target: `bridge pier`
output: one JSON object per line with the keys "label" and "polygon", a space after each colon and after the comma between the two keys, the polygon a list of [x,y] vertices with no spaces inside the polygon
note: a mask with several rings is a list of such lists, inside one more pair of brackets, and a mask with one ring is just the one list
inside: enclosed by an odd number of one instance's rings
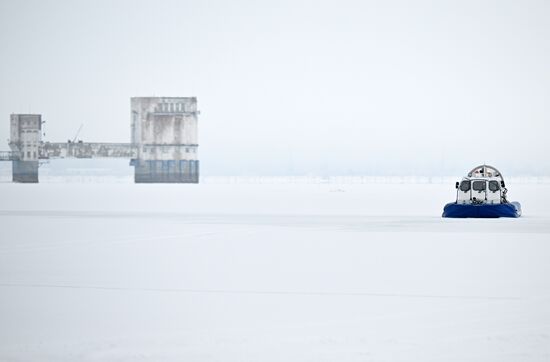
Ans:
{"label": "bridge pier", "polygon": [[10,117],[10,139],[9,144],[13,154],[18,156],[12,162],[12,181],[24,183],[38,183],[39,149],[41,142],[41,136],[42,122],[41,115],[37,114],[12,114]]}
{"label": "bridge pier", "polygon": [[132,122],[131,126],[132,132],[131,143],[137,147],[137,158],[130,163],[135,167],[134,182],[139,183],[199,183],[198,138],[198,120],[197,99],[193,97],[135,97],[131,99]]}
{"label": "bridge pier", "polygon": [[0,152],[0,161],[12,161],[12,182],[31,183],[38,183],[39,159],[68,158],[123,157],[132,159],[130,164],[135,167],[134,178],[135,183],[199,183],[198,138],[198,114],[196,97],[133,97],[131,101],[131,143],[91,143],[73,140],[62,143],[42,142],[42,120],[40,114],[12,114],[10,118],[10,136],[9,145],[12,152]]}
{"label": "bridge pier", "polygon": [[135,169],[134,179],[135,183],[199,183],[199,160],[133,160],[132,163],[134,165]]}

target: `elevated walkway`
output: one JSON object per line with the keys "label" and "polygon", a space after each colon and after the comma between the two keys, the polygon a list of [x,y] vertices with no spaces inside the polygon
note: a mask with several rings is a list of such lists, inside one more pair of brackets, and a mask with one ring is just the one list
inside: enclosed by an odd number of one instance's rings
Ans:
{"label": "elevated walkway", "polygon": [[74,142],[58,143],[46,142],[41,145],[39,153],[39,158],[44,159],[67,158],[137,158],[138,154],[138,148],[130,143],[104,143]]}
{"label": "elevated walkway", "polygon": [[20,156],[18,152],[6,151],[0,151],[0,161],[15,161],[20,159]]}

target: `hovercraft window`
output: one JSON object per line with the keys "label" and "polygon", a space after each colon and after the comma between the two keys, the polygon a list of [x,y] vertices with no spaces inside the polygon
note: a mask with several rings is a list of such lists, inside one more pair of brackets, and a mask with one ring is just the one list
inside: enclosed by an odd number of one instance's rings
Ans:
{"label": "hovercraft window", "polygon": [[500,185],[499,184],[497,181],[489,181],[489,190],[493,192],[495,192],[499,190],[500,189]]}
{"label": "hovercraft window", "polygon": [[470,181],[462,181],[460,185],[460,190],[464,192],[468,192],[469,191],[471,186],[470,185]]}
{"label": "hovercraft window", "polygon": [[484,191],[486,188],[486,182],[484,181],[474,181],[472,184],[473,190],[478,191]]}

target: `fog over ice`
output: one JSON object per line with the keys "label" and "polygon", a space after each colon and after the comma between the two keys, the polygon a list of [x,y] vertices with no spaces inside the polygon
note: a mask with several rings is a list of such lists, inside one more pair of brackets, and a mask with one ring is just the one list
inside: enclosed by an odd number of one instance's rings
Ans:
{"label": "fog over ice", "polygon": [[0,3],[0,149],[7,149],[10,113],[43,113],[47,141],[64,141],[73,137],[80,124],[85,123],[80,137],[86,141],[128,142],[130,137],[130,96],[198,96],[200,110],[200,154],[202,175],[357,174],[461,174],[483,161],[498,167],[506,174],[550,175],[547,101],[550,95],[550,4],[545,1],[470,1],[454,2],[420,1],[289,1],[263,2],[238,0],[230,2],[216,1],[76,1],[7,1]]}

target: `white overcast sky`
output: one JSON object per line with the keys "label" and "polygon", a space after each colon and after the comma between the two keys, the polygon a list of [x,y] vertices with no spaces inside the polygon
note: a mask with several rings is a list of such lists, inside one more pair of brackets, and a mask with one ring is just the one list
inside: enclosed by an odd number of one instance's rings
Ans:
{"label": "white overcast sky", "polygon": [[485,162],[497,166],[506,174],[550,174],[550,118],[550,1],[140,1],[0,1],[0,149],[7,149],[10,113],[43,113],[47,141],[66,141],[84,123],[81,138],[85,141],[130,142],[130,96],[197,96],[201,112],[199,129],[201,172],[208,175],[235,174],[462,174],[475,165]]}

